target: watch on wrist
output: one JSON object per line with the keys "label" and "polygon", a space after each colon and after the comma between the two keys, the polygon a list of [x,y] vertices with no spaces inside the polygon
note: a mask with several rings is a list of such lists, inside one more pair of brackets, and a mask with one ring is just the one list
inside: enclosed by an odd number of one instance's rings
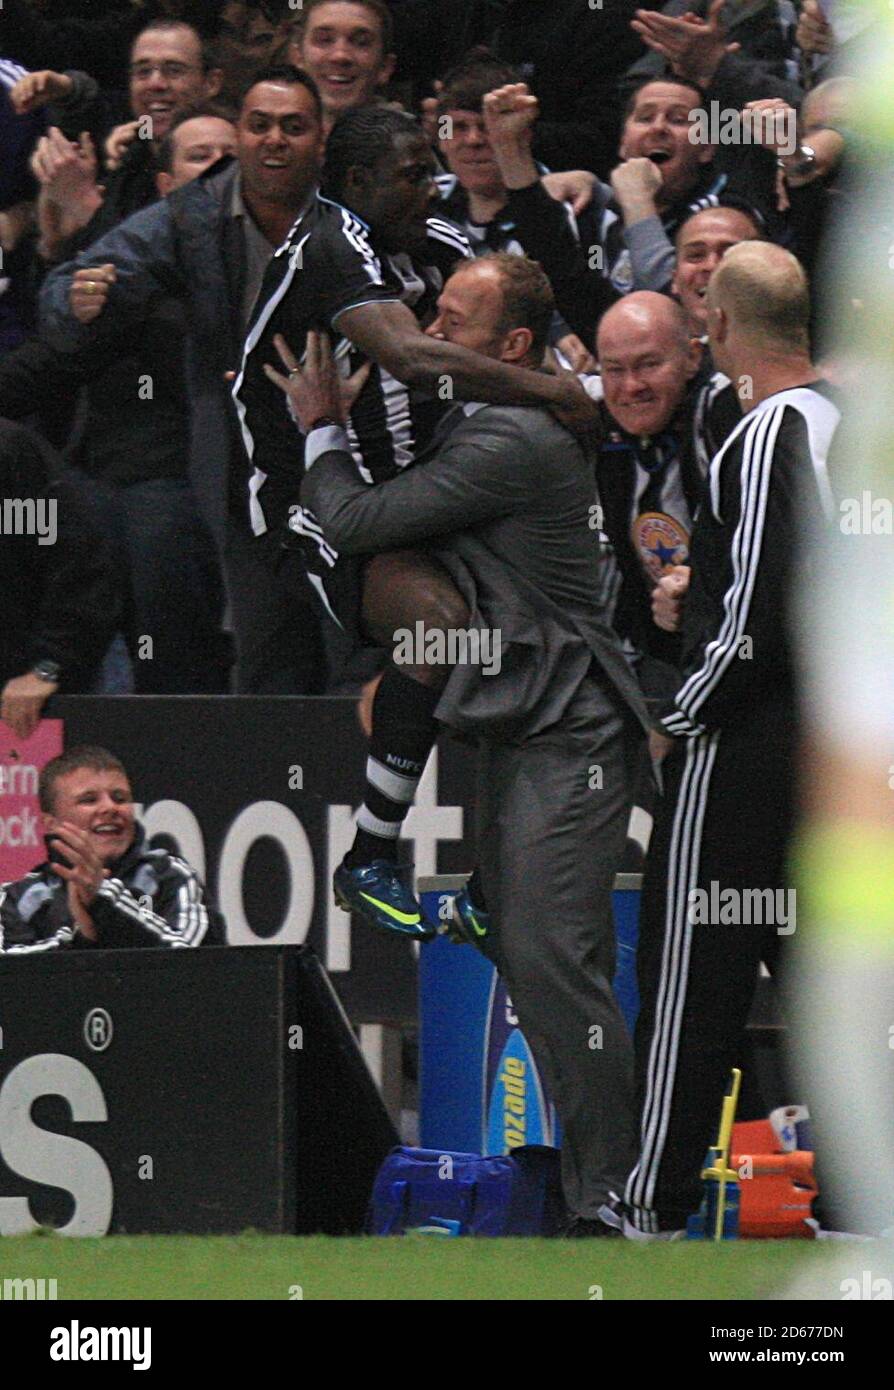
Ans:
{"label": "watch on wrist", "polygon": [[320,428],[331,427],[342,428],[341,423],[332,417],[327,415],[322,415],[313,421],[308,432],[308,434]]}
{"label": "watch on wrist", "polygon": [[49,659],[41,659],[34,664],[31,669],[32,674],[36,675],[39,679],[48,683],[58,684],[61,673],[61,668],[59,664]]}
{"label": "watch on wrist", "polygon": [[[792,156],[779,157],[776,164],[787,176],[802,177],[812,172],[816,165],[816,152],[810,145],[800,144]],[[795,160],[790,164],[788,160]]]}

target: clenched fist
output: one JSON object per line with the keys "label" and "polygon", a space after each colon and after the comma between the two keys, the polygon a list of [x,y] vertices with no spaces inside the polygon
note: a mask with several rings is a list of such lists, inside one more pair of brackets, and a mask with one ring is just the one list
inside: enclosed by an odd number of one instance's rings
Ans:
{"label": "clenched fist", "polygon": [[686,566],[674,566],[662,577],[652,592],[652,612],[654,621],[663,631],[674,632],[679,630],[682,620],[683,607],[690,583],[691,569]]}
{"label": "clenched fist", "polygon": [[493,146],[507,143],[512,145],[520,141],[528,142],[537,117],[539,108],[537,98],[531,94],[526,84],[517,83],[503,86],[487,94],[483,103],[483,115],[488,136]]}
{"label": "clenched fist", "polygon": [[623,162],[612,171],[610,181],[616,198],[622,209],[627,225],[654,215],[656,211],[655,200],[662,183],[662,174],[659,166],[647,157],[634,157]]}
{"label": "clenched fist", "polygon": [[69,299],[70,308],[78,322],[85,325],[89,324],[99,317],[106,305],[110,289],[118,276],[114,264],[106,264],[100,267],[79,270],[74,273]]}

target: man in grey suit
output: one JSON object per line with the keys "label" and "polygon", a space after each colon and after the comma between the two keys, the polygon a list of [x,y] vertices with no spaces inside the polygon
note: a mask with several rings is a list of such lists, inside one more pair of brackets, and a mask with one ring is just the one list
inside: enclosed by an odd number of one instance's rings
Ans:
{"label": "man in grey suit", "polygon": [[[564,1127],[563,1181],[574,1234],[607,1234],[598,1210],[625,1175],[633,1143],[631,1045],[611,989],[615,949],[610,893],[625,839],[631,792],[630,765],[648,721],[636,682],[618,641],[597,605],[600,558],[593,468],[579,442],[546,409],[458,405],[437,454],[371,488],[360,479],[342,426],[335,367],[326,342],[311,334],[303,369],[280,347],[289,375],[274,374],[307,433],[302,503],[315,512],[328,542],[342,554],[365,554],[422,545],[445,566],[468,607],[470,640],[450,670],[436,711],[439,721],[476,738],[480,748],[478,811],[479,874],[485,949],[505,979],[522,1027],[554,1097]],[[521,256],[499,255],[464,264],[445,284],[430,332],[509,364],[536,369],[542,365],[552,295],[541,267]],[[425,650],[450,649],[453,633],[416,633],[415,663],[425,662]]]}

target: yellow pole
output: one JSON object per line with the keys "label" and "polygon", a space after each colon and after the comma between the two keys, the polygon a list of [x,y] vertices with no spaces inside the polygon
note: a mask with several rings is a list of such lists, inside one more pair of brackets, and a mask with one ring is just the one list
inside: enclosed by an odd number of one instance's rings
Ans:
{"label": "yellow pole", "polygon": [[726,1183],[730,1180],[736,1180],[738,1175],[729,1169],[729,1156],[732,1131],[738,1100],[742,1075],[741,1069],[733,1068],[731,1088],[724,1098],[722,1107],[718,1142],[715,1148],[717,1157],[714,1164],[702,1173],[703,1179],[718,1181],[719,1187],[714,1239],[722,1241],[726,1199]]}

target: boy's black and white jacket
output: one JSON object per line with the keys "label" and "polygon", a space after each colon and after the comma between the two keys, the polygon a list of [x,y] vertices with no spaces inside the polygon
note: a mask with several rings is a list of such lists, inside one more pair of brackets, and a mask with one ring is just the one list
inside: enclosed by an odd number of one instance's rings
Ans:
{"label": "boy's black and white jacket", "polygon": [[143,827],[137,823],[135,839],[128,852],[109,866],[111,876],[104,880],[89,911],[97,932],[97,942],[88,941],[75,927],[68,904],[67,883],[55,873],[53,864],[47,860],[21,879],[0,886],[0,954],[33,954],[63,947],[125,948],[155,946],[183,948],[222,943],[222,918],[204,902],[204,888],[187,862],[160,848],[148,848]]}

